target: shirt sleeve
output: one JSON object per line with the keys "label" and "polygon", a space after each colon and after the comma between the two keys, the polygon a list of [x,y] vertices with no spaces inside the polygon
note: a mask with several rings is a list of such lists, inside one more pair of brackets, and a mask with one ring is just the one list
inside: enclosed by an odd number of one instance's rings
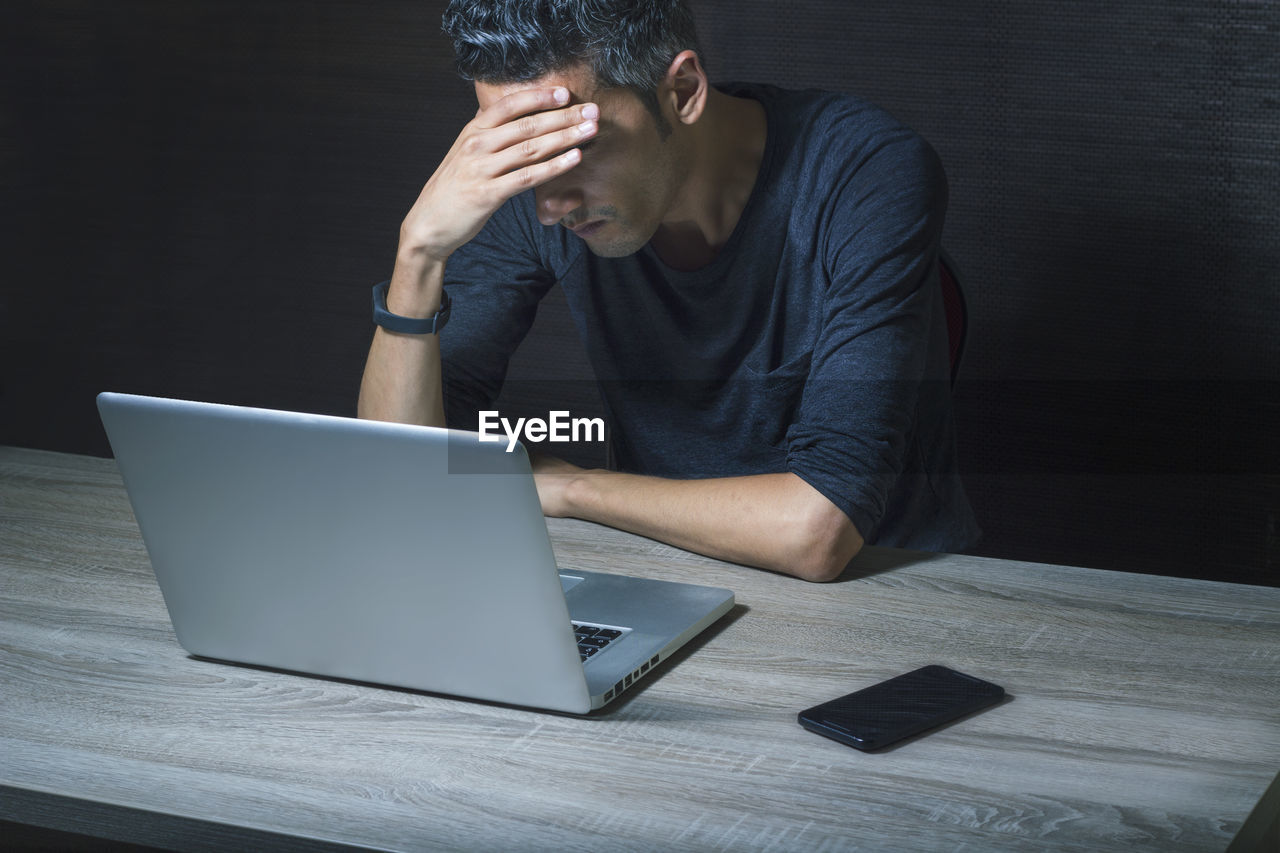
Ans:
{"label": "shirt sleeve", "polygon": [[822,302],[822,324],[797,418],[787,432],[788,468],[817,489],[847,514],[865,540],[872,541],[897,481],[906,468],[917,420],[923,383],[946,380],[946,369],[936,337],[946,331],[939,325],[941,306],[936,264],[947,199],[946,179],[936,154],[924,140],[907,130],[878,146],[835,191],[823,220],[821,249],[829,286]]}
{"label": "shirt sleeve", "polygon": [[540,228],[533,216],[531,194],[525,193],[510,200],[499,209],[475,238],[452,255],[446,265],[445,286],[452,301],[450,320],[441,334],[442,377],[447,424],[455,428],[476,429],[478,411],[490,407],[502,388],[510,358],[533,324],[539,302],[555,281],[542,259],[535,229]]}

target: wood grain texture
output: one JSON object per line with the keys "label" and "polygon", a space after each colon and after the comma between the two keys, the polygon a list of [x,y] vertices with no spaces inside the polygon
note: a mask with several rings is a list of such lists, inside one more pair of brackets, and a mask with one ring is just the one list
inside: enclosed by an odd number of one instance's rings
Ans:
{"label": "wood grain texture", "polygon": [[[1242,828],[1280,769],[1280,590],[987,559],[868,549],[838,583],[818,586],[701,557],[576,520],[550,522],[561,565],[726,585],[739,594],[735,612],[607,714],[577,718],[194,660],[176,644],[113,461],[0,448],[0,818],[171,848],[288,847],[297,839],[387,849],[649,850],[1091,850],[1218,851],[1275,820],[1274,797]],[[1002,683],[1012,698],[1002,705],[884,754],[865,755],[805,732],[794,721],[799,709],[932,661]]]}

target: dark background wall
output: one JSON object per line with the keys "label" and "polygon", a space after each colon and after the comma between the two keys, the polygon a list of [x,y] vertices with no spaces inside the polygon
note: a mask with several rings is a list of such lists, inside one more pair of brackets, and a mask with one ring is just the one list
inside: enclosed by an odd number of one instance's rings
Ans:
{"label": "dark background wall", "polygon": [[[966,479],[987,533],[981,554],[1278,585],[1280,503],[1280,236],[1280,10],[1272,2],[1109,2],[862,0],[856,3],[695,0],[712,76],[851,91],[879,102],[931,139],[947,165],[953,191],[945,242],[965,272],[973,325],[957,396]],[[106,389],[350,415],[369,338],[368,286],[389,272],[400,219],[475,105],[467,86],[453,78],[438,24],[442,2],[158,0],[7,2],[0,55],[0,443],[106,455],[92,396]],[[588,375],[561,302],[550,302],[513,370],[515,405],[548,405],[538,394],[568,392],[590,407]]]}

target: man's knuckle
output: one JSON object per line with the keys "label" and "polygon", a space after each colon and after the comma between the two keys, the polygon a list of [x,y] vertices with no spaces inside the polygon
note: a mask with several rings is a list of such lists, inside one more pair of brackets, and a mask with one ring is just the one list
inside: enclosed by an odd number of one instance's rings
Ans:
{"label": "man's knuckle", "polygon": [[532,187],[535,183],[537,179],[537,170],[533,167],[527,167],[515,173],[516,183],[519,188],[523,190]]}

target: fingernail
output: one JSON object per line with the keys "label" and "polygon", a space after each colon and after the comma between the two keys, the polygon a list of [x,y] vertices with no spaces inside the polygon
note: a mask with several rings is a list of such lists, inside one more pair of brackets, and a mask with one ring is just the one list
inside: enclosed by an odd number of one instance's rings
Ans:
{"label": "fingernail", "polygon": [[586,104],[582,110],[582,118],[592,120],[599,118],[599,107],[595,104]]}
{"label": "fingernail", "polygon": [[557,87],[554,91],[553,96],[556,102],[563,104],[567,103],[569,99],[569,93],[567,89],[563,87]]}
{"label": "fingernail", "polygon": [[592,121],[584,121],[578,125],[578,130],[581,135],[585,135],[591,133],[595,130],[595,123]]}

